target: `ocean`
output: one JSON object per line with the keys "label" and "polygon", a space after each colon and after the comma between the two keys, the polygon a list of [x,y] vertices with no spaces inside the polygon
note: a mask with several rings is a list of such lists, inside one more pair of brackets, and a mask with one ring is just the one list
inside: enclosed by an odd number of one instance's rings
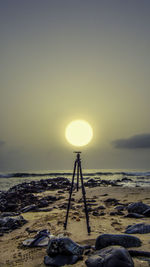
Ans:
{"label": "ocean", "polygon": [[[123,181],[119,184],[123,186],[136,187],[138,186],[143,187],[150,187],[150,171],[144,170],[118,170],[90,169],[83,169],[83,175],[84,181],[86,181],[91,178],[93,178],[97,180],[121,180],[124,178],[128,178]],[[72,170],[55,170],[51,171],[38,171],[30,172],[32,171],[26,172],[11,172],[13,173],[1,172],[0,175],[0,191],[4,191],[7,190],[13,186],[24,182],[29,182],[33,180],[38,180],[51,178],[56,177],[65,177],[69,179],[73,178],[72,177]]]}

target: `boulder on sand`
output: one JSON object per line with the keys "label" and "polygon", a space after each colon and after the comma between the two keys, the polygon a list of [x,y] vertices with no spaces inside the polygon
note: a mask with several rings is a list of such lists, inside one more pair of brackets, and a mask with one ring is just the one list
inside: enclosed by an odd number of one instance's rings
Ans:
{"label": "boulder on sand", "polygon": [[11,231],[20,227],[26,223],[28,222],[22,217],[24,216],[19,216],[11,217],[7,216],[9,217],[1,217],[0,220],[0,232],[6,232]]}
{"label": "boulder on sand", "polygon": [[98,236],[96,240],[95,246],[96,250],[102,249],[102,248],[113,245],[117,245],[122,246],[126,248],[131,247],[137,247],[141,246],[141,240],[137,237],[124,234],[103,234],[99,236]]}
{"label": "boulder on sand", "polygon": [[103,249],[98,251],[87,259],[86,262],[85,261],[87,267],[134,267],[134,264],[132,259],[130,255],[127,250],[123,247],[117,246],[110,246],[112,247],[107,247]]}
{"label": "boulder on sand", "polygon": [[134,202],[136,203],[132,203],[128,205],[127,209],[129,213],[135,213],[142,214],[147,210],[150,208],[150,206],[146,204],[145,204],[142,202]]}
{"label": "boulder on sand", "polygon": [[60,255],[57,255],[54,257],[45,256],[44,259],[44,264],[48,266],[58,267],[62,266],[70,264],[69,265],[75,264],[78,261],[81,256],[75,255],[64,255],[58,254]]}
{"label": "boulder on sand", "polygon": [[59,238],[54,238],[50,240],[47,248],[47,252],[48,256],[45,256],[44,261],[45,265],[59,267],[59,266],[63,266],[67,264],[73,264],[77,262],[78,260],[82,259],[82,255],[84,250],[84,247],[81,246],[76,243],[69,238],[67,237],[63,237]]}
{"label": "boulder on sand", "polygon": [[137,234],[135,233],[143,234],[150,233],[150,224],[140,223],[139,224],[131,225],[127,226],[125,233],[130,234]]}

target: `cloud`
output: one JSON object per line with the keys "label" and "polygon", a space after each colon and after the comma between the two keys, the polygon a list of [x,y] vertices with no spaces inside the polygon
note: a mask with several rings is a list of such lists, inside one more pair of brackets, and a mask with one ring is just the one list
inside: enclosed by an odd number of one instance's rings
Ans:
{"label": "cloud", "polygon": [[5,141],[1,140],[0,141],[0,147],[4,146],[5,145]]}
{"label": "cloud", "polygon": [[140,135],[135,135],[125,139],[118,139],[113,141],[112,143],[115,148],[118,148],[123,149],[121,148],[130,149],[150,149],[150,134],[138,134]]}

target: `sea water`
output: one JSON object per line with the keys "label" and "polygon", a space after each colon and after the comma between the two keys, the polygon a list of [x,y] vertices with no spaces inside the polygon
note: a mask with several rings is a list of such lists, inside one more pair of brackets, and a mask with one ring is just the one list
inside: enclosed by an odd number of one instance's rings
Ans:
{"label": "sea water", "polygon": [[[83,175],[84,181],[87,181],[88,179],[93,178],[97,180],[106,180],[110,181],[125,178],[131,179],[129,181],[125,181],[118,184],[124,186],[136,187],[134,186],[146,187],[150,187],[150,171],[144,170],[123,170],[93,169],[83,169]],[[30,172],[32,171],[26,172],[15,172],[11,173],[3,172],[0,173],[0,190],[3,191],[7,190],[13,186],[24,182],[29,182],[33,180],[37,180],[46,179],[57,177],[65,177],[69,179],[73,178],[72,177],[72,170],[54,170],[50,171],[38,171]]]}

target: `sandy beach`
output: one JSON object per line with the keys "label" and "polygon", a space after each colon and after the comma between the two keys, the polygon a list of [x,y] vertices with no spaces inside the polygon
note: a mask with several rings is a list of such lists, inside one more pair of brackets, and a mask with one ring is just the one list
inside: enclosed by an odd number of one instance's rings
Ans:
{"label": "sandy beach", "polygon": [[[150,205],[150,192],[149,188],[143,188],[139,187],[135,188],[121,187],[117,187],[98,187],[86,188],[86,192],[87,200],[90,204],[92,208],[95,208],[102,205],[106,208],[104,210],[104,215],[98,216],[94,216],[92,210],[89,214],[91,230],[91,234],[89,236],[87,233],[85,217],[85,213],[83,211],[83,202],[79,201],[81,198],[81,188],[78,192],[74,191],[73,194],[72,208],[70,210],[67,230],[64,231],[63,227],[66,211],[64,203],[67,203],[68,197],[68,192],[60,193],[60,190],[47,191],[40,193],[34,195],[43,196],[41,197],[51,195],[58,196],[62,195],[65,199],[61,199],[50,205],[53,210],[46,212],[28,212],[21,214],[28,222],[24,226],[9,233],[4,234],[0,239],[0,267],[4,267],[8,266],[15,267],[44,267],[44,257],[46,254],[46,248],[25,248],[22,244],[23,240],[33,237],[37,231],[44,229],[48,229],[50,233],[56,236],[60,234],[66,235],[76,242],[83,245],[86,244],[95,245],[95,239],[101,234],[107,233],[114,234],[119,234],[124,233],[127,226],[136,223],[150,223],[150,218],[126,218],[121,215],[110,215],[110,212],[115,211],[115,206],[111,203],[106,204],[105,200],[109,198],[113,198],[117,199],[119,203],[128,204],[132,202],[143,201],[143,203]],[[142,250],[149,251],[150,247],[150,233],[145,234],[133,234],[142,240],[142,246],[137,250]],[[141,258],[134,258],[135,267],[144,267],[149,266],[149,263]],[[82,261],[77,262],[74,266],[80,267],[85,266],[85,260],[89,257],[84,255]],[[124,216],[128,212],[124,211]]]}

